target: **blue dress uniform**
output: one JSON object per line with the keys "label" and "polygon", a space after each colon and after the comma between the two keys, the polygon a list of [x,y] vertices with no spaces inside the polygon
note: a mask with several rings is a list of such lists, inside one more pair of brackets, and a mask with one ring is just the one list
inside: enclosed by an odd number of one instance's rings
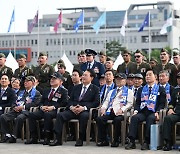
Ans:
{"label": "blue dress uniform", "polygon": [[[95,71],[96,75],[97,76],[93,79],[92,83],[98,86],[99,88],[100,84],[99,86],[99,80],[101,76],[101,75],[105,73],[105,69],[104,65],[99,62],[98,62],[94,60],[93,62],[94,62],[92,66],[90,66],[90,69],[93,69]],[[85,51],[86,55],[91,55],[96,56],[97,54],[94,50],[90,49],[86,49]],[[87,63],[83,63],[81,66],[81,69],[83,72],[87,70],[88,68],[89,70],[89,63],[91,62],[85,62]]]}

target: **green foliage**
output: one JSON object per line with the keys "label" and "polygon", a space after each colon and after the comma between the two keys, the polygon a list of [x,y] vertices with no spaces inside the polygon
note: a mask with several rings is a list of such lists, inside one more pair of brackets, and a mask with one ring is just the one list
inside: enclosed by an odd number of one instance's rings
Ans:
{"label": "green foliage", "polygon": [[116,41],[112,41],[108,43],[106,43],[106,53],[108,57],[113,57],[115,60],[117,58],[121,51],[123,51],[127,48],[123,47],[121,46],[123,45],[119,44],[120,43]]}

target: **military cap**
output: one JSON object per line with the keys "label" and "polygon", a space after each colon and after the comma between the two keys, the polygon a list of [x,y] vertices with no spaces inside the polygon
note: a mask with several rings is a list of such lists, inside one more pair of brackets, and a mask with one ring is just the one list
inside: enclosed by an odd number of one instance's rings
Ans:
{"label": "military cap", "polygon": [[137,78],[143,79],[143,78],[142,74],[138,73],[137,74],[136,73],[134,77]]}
{"label": "military cap", "polygon": [[85,51],[86,55],[95,55],[93,56],[97,55],[96,51],[95,51],[91,49],[86,49]]}
{"label": "military cap", "polygon": [[180,55],[180,53],[175,51],[173,52],[173,56],[177,56]]}
{"label": "military cap", "polygon": [[180,78],[180,71],[177,75],[177,78]]}
{"label": "military cap", "polygon": [[22,54],[21,53],[18,57],[18,59],[24,58],[25,59],[26,59],[26,55]]}
{"label": "military cap", "polygon": [[2,53],[0,53],[0,58],[6,58],[6,56]]}
{"label": "military cap", "polygon": [[118,77],[123,79],[127,79],[127,77],[125,73],[117,73],[115,76],[115,78],[119,78]]}
{"label": "military cap", "polygon": [[56,63],[60,64],[64,64],[64,61],[61,59]]}
{"label": "military cap", "polygon": [[58,63],[58,68],[65,68],[66,70],[66,67],[64,63]]}
{"label": "military cap", "polygon": [[51,76],[51,77],[60,79],[60,80],[64,81],[64,77],[58,72],[54,72]]}
{"label": "military cap", "polygon": [[99,53],[99,57],[101,55],[106,56],[106,52],[104,51],[100,51]]}
{"label": "military cap", "polygon": [[165,52],[168,54],[169,54],[168,50],[164,48],[162,48],[160,52],[160,53]]}
{"label": "military cap", "polygon": [[131,73],[127,75],[127,78],[134,78],[135,76],[135,75]]}
{"label": "military cap", "polygon": [[35,82],[35,77],[33,76],[27,76],[25,79],[25,80]]}
{"label": "military cap", "polygon": [[127,54],[131,55],[131,52],[129,50],[125,50],[122,52],[122,56],[123,54]]}
{"label": "military cap", "polygon": [[151,61],[149,62],[154,61],[157,65],[158,61],[154,58],[153,57],[149,60]]}
{"label": "military cap", "polygon": [[107,57],[106,61],[113,61],[113,59],[109,57]]}
{"label": "military cap", "polygon": [[82,55],[86,54],[84,50],[82,50],[78,53],[81,55]]}
{"label": "military cap", "polygon": [[39,57],[43,56],[47,56],[47,54],[43,52],[40,52],[39,55]]}
{"label": "military cap", "polygon": [[137,49],[135,52],[135,53],[139,53],[143,55],[143,52],[141,50]]}

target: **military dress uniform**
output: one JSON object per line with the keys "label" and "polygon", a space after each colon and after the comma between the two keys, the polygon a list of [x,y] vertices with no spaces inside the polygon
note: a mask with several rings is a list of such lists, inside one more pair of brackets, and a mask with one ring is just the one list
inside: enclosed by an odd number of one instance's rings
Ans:
{"label": "military dress uniform", "polygon": [[2,75],[7,75],[9,79],[11,79],[13,75],[13,72],[11,68],[4,65],[1,69],[0,67],[0,77],[1,79]]}
{"label": "military dress uniform", "polygon": [[33,71],[34,75],[38,77],[39,79],[39,86],[44,89],[45,88],[49,88],[50,86],[49,81],[50,83],[51,76],[54,72],[54,68],[51,66],[47,64],[46,64],[42,66],[39,66],[35,67]]}
{"label": "military dress uniform", "polygon": [[177,85],[176,77],[177,73],[177,69],[175,65],[170,63],[167,63],[164,67],[162,64],[158,64],[157,67],[157,71],[159,72],[163,70],[167,70],[170,75],[169,82],[170,85],[175,86]]}
{"label": "military dress uniform", "polygon": [[137,72],[135,72],[136,70],[135,63],[130,61],[127,65],[125,62],[124,62],[118,66],[117,71],[117,73],[125,73],[127,75],[133,73],[133,74]]}
{"label": "military dress uniform", "polygon": [[24,89],[24,82],[26,77],[32,75],[33,75],[33,71],[29,68],[26,66],[22,69],[18,68],[19,69],[16,69],[13,76],[16,78],[19,78],[20,80],[20,85],[21,89]]}

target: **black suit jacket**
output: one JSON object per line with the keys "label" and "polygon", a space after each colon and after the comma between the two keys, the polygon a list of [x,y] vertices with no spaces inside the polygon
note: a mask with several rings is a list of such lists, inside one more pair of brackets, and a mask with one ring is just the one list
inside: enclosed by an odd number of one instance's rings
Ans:
{"label": "black suit jacket", "polygon": [[[16,101],[17,97],[15,91],[9,87],[8,87],[4,93],[0,98],[0,107],[2,107],[3,112],[5,108],[6,107],[11,107],[13,103],[14,104]],[[0,88],[0,95],[1,93],[1,86]]]}
{"label": "black suit jacket", "polygon": [[[165,107],[166,99],[166,93],[163,87],[159,87],[159,89],[157,99],[155,108],[155,112],[159,111]],[[143,87],[140,87],[137,92],[137,96],[136,103],[134,109],[138,111],[139,112],[143,111],[140,109],[141,101],[141,95]]]}
{"label": "black suit jacket", "polygon": [[96,85],[92,84],[90,84],[90,85],[81,101],[79,101],[79,96],[80,96],[83,84],[81,84],[74,86],[74,87],[71,94],[70,99],[68,103],[68,107],[73,106],[79,105],[82,106],[86,106],[89,111],[90,108],[94,108],[99,106],[100,102],[99,89]]}
{"label": "black suit jacket", "polygon": [[40,107],[43,106],[54,106],[56,109],[60,107],[65,107],[67,105],[68,99],[68,93],[67,89],[66,89],[63,87],[59,87],[54,94],[53,98],[49,101],[48,98],[50,91],[51,93],[51,88],[46,89],[43,93],[42,98],[40,103]]}

